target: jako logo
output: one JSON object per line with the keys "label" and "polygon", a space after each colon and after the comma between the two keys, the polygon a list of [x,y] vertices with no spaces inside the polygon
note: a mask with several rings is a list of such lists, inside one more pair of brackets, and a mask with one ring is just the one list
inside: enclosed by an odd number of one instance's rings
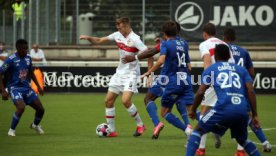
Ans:
{"label": "jako logo", "polygon": [[176,10],[175,15],[175,19],[180,25],[182,30],[183,29],[185,31],[193,31],[197,29],[201,26],[204,17],[202,8],[197,4],[193,2],[184,2],[186,3],[182,3]]}

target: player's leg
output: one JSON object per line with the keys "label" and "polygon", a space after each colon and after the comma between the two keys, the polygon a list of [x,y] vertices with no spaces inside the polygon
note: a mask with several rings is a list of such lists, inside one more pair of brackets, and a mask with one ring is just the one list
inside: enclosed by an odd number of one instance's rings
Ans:
{"label": "player's leg", "polygon": [[117,135],[115,125],[115,108],[114,104],[116,99],[117,98],[119,93],[114,86],[114,89],[113,87],[109,87],[109,89],[106,95],[105,100],[105,112],[107,124],[108,124],[112,132],[109,136],[112,137],[114,136],[115,138]]}
{"label": "player's leg", "polygon": [[[236,122],[234,122],[232,123],[230,128],[231,130],[231,134],[232,138],[235,138],[238,143],[243,146],[243,147],[247,153],[248,154],[251,156],[260,156],[260,154],[257,148],[251,141],[247,139],[248,134],[247,130],[248,116],[246,115],[242,115],[244,116],[236,117]],[[234,118],[233,120],[235,120]]]}
{"label": "player's leg", "polygon": [[15,130],[18,124],[21,117],[25,110],[25,105],[26,105],[23,99],[22,93],[17,89],[15,89],[10,91],[11,98],[16,108],[16,112],[13,115],[13,116],[10,128],[8,132],[8,135],[11,136],[15,136]]}
{"label": "player's leg", "polygon": [[191,84],[190,86],[185,87],[185,91],[184,92],[182,96],[181,94],[181,96],[176,103],[177,109],[181,116],[187,128],[186,127],[185,133],[189,136],[191,134],[192,130],[192,126],[191,126],[188,118],[187,109],[188,111],[191,107],[194,100],[194,96]]}
{"label": "player's leg", "polygon": [[[202,103],[200,118],[201,119],[206,112],[208,112],[215,104],[217,100],[217,97],[215,92],[213,88],[211,86],[205,93],[205,98],[203,102]],[[197,155],[202,156],[206,155],[205,154],[205,150],[207,137],[207,134],[204,134],[201,139],[200,145],[198,150],[197,151]],[[214,134],[215,142],[215,147],[218,148],[221,146],[221,140],[219,136],[219,135]]]}
{"label": "player's leg", "polygon": [[255,128],[257,127],[252,126],[252,121],[251,118],[248,124],[249,125],[251,129],[257,137],[262,144],[263,148],[263,151],[266,152],[271,152],[272,148],[271,144],[270,144],[265,135],[261,127]]}
{"label": "player's leg", "polygon": [[144,100],[145,106],[146,104],[146,109],[154,125],[153,134],[152,139],[158,139],[159,134],[162,130],[164,127],[164,125],[160,120],[158,116],[156,103],[155,102],[156,98],[162,96],[163,92],[162,85],[158,83],[158,77],[153,83],[152,87],[148,89],[148,91],[145,96]]}
{"label": "player's leg", "polygon": [[196,152],[199,147],[198,141],[199,143],[202,137],[203,134],[204,136],[205,132],[200,128],[199,123],[195,128],[191,135],[189,137],[186,150],[186,156],[194,156]]}
{"label": "player's leg", "polygon": [[138,112],[138,110],[135,105],[131,100],[133,95],[133,92],[128,91],[124,91],[122,95],[122,102],[131,116],[135,119],[137,127],[135,132],[134,135],[135,136],[139,136],[145,131],[145,127],[140,116]]}
{"label": "player's leg", "polygon": [[44,115],[45,110],[40,100],[38,98],[34,100],[28,105],[31,107],[36,111],[34,120],[32,124],[31,123],[30,128],[36,130],[37,133],[40,134],[44,134],[44,132],[40,125],[39,125]]}
{"label": "player's leg", "polygon": [[10,128],[8,132],[8,135],[11,136],[15,136],[15,130],[19,122],[21,117],[25,110],[25,104],[23,100],[24,99],[22,99],[14,101],[14,104],[16,108],[16,112],[13,115],[13,116]]}

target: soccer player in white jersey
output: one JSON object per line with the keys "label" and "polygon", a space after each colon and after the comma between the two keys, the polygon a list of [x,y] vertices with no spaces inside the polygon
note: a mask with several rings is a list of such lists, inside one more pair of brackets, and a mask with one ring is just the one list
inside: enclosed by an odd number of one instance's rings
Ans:
{"label": "soccer player in white jersey", "polygon": [[[115,129],[115,109],[114,104],[116,99],[121,92],[122,94],[122,102],[131,116],[135,119],[137,126],[135,133],[133,135],[136,137],[141,135],[145,131],[145,127],[141,119],[136,106],[132,103],[131,99],[134,93],[138,93],[137,86],[137,80],[140,75],[140,68],[138,60],[130,63],[125,64],[120,61],[115,73],[112,77],[110,81],[108,90],[105,101],[106,110],[105,108],[106,119],[109,126],[112,130],[112,132],[108,137],[116,137],[117,133]],[[109,41],[115,41],[119,49],[120,60],[127,55],[136,55],[140,52],[146,50],[147,48],[140,39],[140,37],[132,31],[132,30],[129,18],[125,17],[122,17],[116,20],[116,26],[118,31],[113,33],[108,36],[100,38],[81,35],[80,38],[81,39],[87,40],[94,44],[98,44],[105,43]]]}
{"label": "soccer player in white jersey", "polygon": [[[205,41],[201,42],[199,46],[201,57],[204,63],[204,69],[208,68],[211,65],[215,63],[214,52],[215,47],[219,44],[223,44],[227,45],[225,42],[215,37],[216,33],[216,29],[214,24],[210,23],[206,23],[203,28],[203,38]],[[210,108],[214,106],[217,100],[217,97],[215,92],[212,86],[210,88],[206,90],[204,97],[204,101],[202,103],[200,119]],[[204,134],[201,139],[200,145],[199,148],[196,153],[199,156],[203,156],[205,155],[205,151],[206,141],[207,134]],[[220,140],[219,136],[215,135],[216,141],[215,147],[218,148],[220,147]],[[232,54],[230,54],[231,57],[229,61],[234,63],[234,60]]]}

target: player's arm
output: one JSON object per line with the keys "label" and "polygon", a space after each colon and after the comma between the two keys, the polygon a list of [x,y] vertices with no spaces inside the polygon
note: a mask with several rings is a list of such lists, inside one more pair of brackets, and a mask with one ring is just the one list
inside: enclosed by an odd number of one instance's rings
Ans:
{"label": "player's arm", "polygon": [[84,35],[80,35],[80,40],[87,40],[93,44],[98,44],[107,43],[109,41],[108,37],[103,37],[101,38],[88,36]]}
{"label": "player's arm", "polygon": [[160,52],[154,48],[149,48],[135,56],[128,55],[122,58],[122,62],[125,63],[127,63],[135,61],[136,59],[141,60],[146,58],[150,58],[151,57]]}
{"label": "player's arm", "polygon": [[147,61],[148,66],[148,70],[152,68],[154,64],[154,58],[153,57],[149,57]]}
{"label": "player's arm", "polygon": [[30,77],[36,85],[38,89],[40,95],[43,95],[44,93],[44,92],[39,84],[35,75],[34,74],[33,69],[32,69],[30,70],[29,71]]}
{"label": "player's arm", "polygon": [[206,54],[203,56],[204,68],[205,69],[207,69],[211,64],[211,58],[210,54]]}
{"label": "player's arm", "polygon": [[192,69],[191,63],[187,63],[187,68],[190,73]]}
{"label": "player's arm", "polygon": [[151,74],[151,73],[155,71],[161,67],[165,61],[166,57],[166,55],[161,55],[157,61],[153,66],[153,67],[148,70],[144,75],[143,73],[143,76],[147,76]]}
{"label": "player's arm", "polygon": [[247,96],[251,109],[252,115],[252,122],[253,126],[258,128],[259,126],[260,128],[260,125],[257,112],[257,108],[256,97],[254,89],[252,82],[246,82]]}
{"label": "player's arm", "polygon": [[247,69],[247,70],[249,73],[252,79],[254,79],[255,75],[255,73],[253,65],[252,60],[248,52],[246,54],[246,65],[245,65]]}
{"label": "player's arm", "polygon": [[0,60],[5,61],[7,57],[5,56],[0,56]]}
{"label": "player's arm", "polygon": [[255,75],[255,72],[254,67],[250,67],[252,68],[248,68],[247,70],[249,73],[252,79],[254,79]]}
{"label": "player's arm", "polygon": [[203,99],[205,91],[209,88],[209,85],[203,84],[199,86],[199,88],[195,95],[194,101],[192,106],[189,112],[189,116],[191,119],[195,119],[196,117],[196,111],[198,107],[201,103]]}

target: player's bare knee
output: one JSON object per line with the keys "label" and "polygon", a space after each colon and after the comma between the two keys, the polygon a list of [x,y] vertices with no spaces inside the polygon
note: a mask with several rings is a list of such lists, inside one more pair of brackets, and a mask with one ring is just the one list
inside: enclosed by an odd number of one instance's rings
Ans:
{"label": "player's bare knee", "polygon": [[112,108],[113,106],[113,102],[114,104],[113,100],[109,99],[105,99],[105,106],[108,108]]}
{"label": "player's bare knee", "polygon": [[130,107],[132,103],[131,100],[122,99],[122,102],[125,107],[128,108]]}
{"label": "player's bare knee", "polygon": [[23,114],[25,110],[25,106],[17,106],[17,113],[18,115],[22,115]]}

